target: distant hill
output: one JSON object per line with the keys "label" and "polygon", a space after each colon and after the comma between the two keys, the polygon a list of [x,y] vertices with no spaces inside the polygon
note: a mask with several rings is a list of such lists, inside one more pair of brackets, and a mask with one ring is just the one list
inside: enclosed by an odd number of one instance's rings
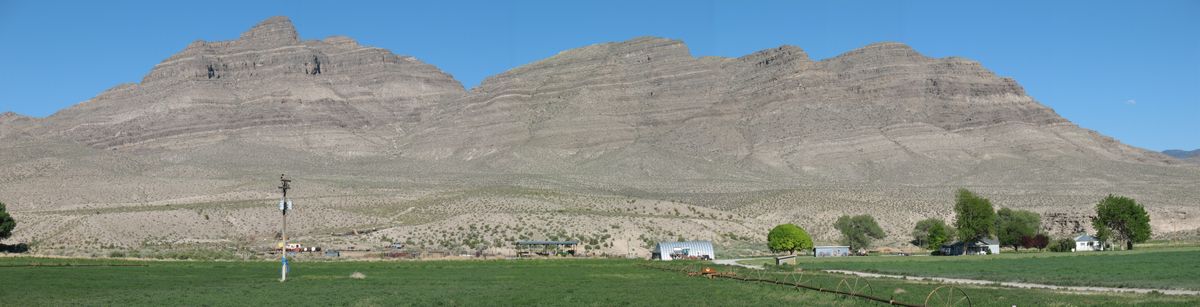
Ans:
{"label": "distant hill", "polygon": [[1193,157],[1200,156],[1200,149],[1193,150],[1189,151],[1173,149],[1171,150],[1165,150],[1161,152],[1165,154],[1176,158],[1183,159],[1191,158]]}
{"label": "distant hill", "polygon": [[1191,162],[1200,163],[1200,149],[1193,150],[1189,151],[1172,149],[1163,151],[1162,153],[1172,157]]}

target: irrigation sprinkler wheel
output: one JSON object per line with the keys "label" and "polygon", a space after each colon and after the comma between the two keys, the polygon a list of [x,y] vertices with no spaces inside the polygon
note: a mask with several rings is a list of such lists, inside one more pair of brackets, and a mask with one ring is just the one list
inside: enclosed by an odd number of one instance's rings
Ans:
{"label": "irrigation sprinkler wheel", "polygon": [[696,264],[688,264],[681,269],[682,272],[689,275],[697,271],[698,270],[694,270],[694,266],[696,266]]}
{"label": "irrigation sprinkler wheel", "polygon": [[800,285],[804,283],[804,276],[805,278],[804,272],[800,271],[800,272],[789,272],[785,278],[785,282],[790,283],[796,287],[796,288],[800,288]]}
{"label": "irrigation sprinkler wheel", "polygon": [[758,281],[763,281],[767,280],[767,273],[765,269],[761,270],[753,270],[754,272],[754,278]]}
{"label": "irrigation sprinkler wheel", "polygon": [[855,295],[865,295],[873,290],[869,282],[865,279],[861,277],[856,276],[852,279],[848,278],[844,278],[841,280],[836,288],[837,291],[841,291]]}
{"label": "irrigation sprinkler wheel", "polygon": [[974,306],[966,292],[961,289],[954,286],[940,286],[931,291],[928,295],[924,303],[925,306]]}

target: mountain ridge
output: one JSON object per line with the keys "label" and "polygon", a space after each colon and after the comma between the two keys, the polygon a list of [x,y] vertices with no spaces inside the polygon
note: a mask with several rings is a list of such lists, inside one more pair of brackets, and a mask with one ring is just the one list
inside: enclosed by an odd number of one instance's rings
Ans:
{"label": "mountain ridge", "polygon": [[[495,231],[469,234],[487,242],[507,242],[516,237],[543,238],[569,233],[590,238],[599,229],[611,229],[600,250],[619,254],[646,249],[645,241],[674,239],[682,235],[736,246],[741,238],[759,238],[773,225],[786,222],[802,224],[820,243],[838,240],[830,224],[840,214],[874,214],[890,235],[884,244],[902,244],[913,222],[929,217],[949,218],[953,190],[964,186],[992,198],[998,206],[1033,210],[1046,215],[1046,231],[1065,234],[1088,231],[1088,213],[1101,196],[1119,192],[1148,205],[1156,235],[1175,235],[1200,229],[1200,210],[1194,204],[1200,168],[1077,126],[1028,95],[1014,79],[996,75],[978,62],[956,57],[930,58],[901,43],[877,43],[814,62],[802,48],[785,45],[735,57],[695,57],[682,41],[650,36],[580,47],[491,76],[470,90],[435,66],[340,36],[303,41],[288,18],[273,16],[229,41],[196,41],[153,67],[139,83],[122,84],[45,118],[0,114],[0,195],[22,222],[16,239],[48,242],[46,249],[105,244],[127,247],[198,242],[271,241],[277,216],[271,206],[279,173],[295,177],[296,237],[307,242],[368,245],[385,239],[410,238],[419,246],[451,248],[463,244],[446,241],[482,224]],[[378,228],[374,233],[346,237],[327,234]]]}

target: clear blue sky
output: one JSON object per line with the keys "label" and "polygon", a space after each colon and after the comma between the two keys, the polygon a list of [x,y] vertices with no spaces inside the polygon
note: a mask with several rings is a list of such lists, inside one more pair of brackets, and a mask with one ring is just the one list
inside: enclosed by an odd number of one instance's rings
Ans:
{"label": "clear blue sky", "polygon": [[346,35],[366,44],[413,56],[440,67],[471,88],[486,77],[575,47],[648,35],[684,40],[695,55],[737,56],[785,44],[800,46],[815,59],[827,58],[877,41],[903,41],[929,57],[961,56],[977,60],[1000,75],[1014,77],[1034,97],[1073,122],[1133,145],[1155,150],[1200,147],[1200,1],[1030,1],[951,1],[947,2],[843,1],[836,3],[667,1],[649,4],[638,1],[547,1],[503,3],[499,1],[427,1],[423,3],[331,1],[144,1],[0,1],[0,110],[41,117],[90,98],[115,84],[138,81],[151,67],[195,40],[230,40],[261,20],[274,15],[290,16],[303,39],[318,39],[333,35]]}

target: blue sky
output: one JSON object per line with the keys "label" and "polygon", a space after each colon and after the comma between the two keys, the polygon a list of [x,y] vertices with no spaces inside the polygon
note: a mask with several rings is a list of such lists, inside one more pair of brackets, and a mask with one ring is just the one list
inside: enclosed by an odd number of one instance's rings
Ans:
{"label": "blue sky", "polygon": [[575,47],[648,35],[684,40],[695,55],[737,56],[785,44],[802,47],[815,59],[827,58],[877,41],[898,41],[932,57],[961,56],[976,60],[999,74],[1015,78],[1035,98],[1075,123],[1133,145],[1155,150],[1200,147],[1200,1],[959,1],[937,2],[875,1],[839,1],[835,4],[792,1],[663,1],[650,4],[639,1],[427,1],[423,3],[336,1],[144,1],[0,1],[0,110],[42,117],[85,100],[116,84],[139,81],[152,66],[196,40],[229,40],[268,16],[289,15],[303,39],[318,39],[333,35],[346,35],[366,44],[413,56],[444,69],[469,87],[477,85],[483,78]]}

